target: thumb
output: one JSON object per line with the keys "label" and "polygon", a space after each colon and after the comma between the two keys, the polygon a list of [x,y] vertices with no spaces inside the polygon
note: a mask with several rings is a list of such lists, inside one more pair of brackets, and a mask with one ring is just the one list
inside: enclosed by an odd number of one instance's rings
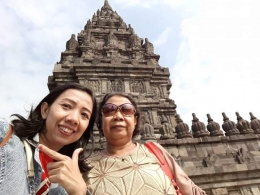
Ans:
{"label": "thumb", "polygon": [[78,163],[78,158],[79,154],[84,150],[81,148],[76,148],[78,149],[74,150],[72,157],[72,160],[77,163]]}

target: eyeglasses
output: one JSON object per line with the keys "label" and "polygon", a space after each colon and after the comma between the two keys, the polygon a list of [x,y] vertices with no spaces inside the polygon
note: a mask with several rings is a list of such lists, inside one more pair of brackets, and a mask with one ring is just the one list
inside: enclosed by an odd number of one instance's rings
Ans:
{"label": "eyeglasses", "polygon": [[130,116],[134,115],[136,111],[134,106],[132,104],[128,103],[123,104],[119,106],[116,105],[111,103],[109,103],[105,104],[102,108],[102,113],[105,117],[114,116],[118,110],[125,116]]}

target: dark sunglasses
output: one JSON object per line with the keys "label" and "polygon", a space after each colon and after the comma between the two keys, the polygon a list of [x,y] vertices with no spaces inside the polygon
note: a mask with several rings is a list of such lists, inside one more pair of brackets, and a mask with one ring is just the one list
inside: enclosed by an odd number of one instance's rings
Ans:
{"label": "dark sunglasses", "polygon": [[134,115],[136,111],[134,106],[132,104],[128,103],[123,104],[119,106],[116,105],[111,103],[109,103],[105,104],[102,108],[102,113],[105,117],[114,116],[118,110],[125,116],[130,116]]}

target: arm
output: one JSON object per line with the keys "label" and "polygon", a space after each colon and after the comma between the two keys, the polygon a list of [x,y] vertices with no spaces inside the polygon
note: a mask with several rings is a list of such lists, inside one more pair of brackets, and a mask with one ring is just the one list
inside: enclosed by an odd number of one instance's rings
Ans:
{"label": "arm", "polygon": [[53,162],[52,162],[47,165],[49,176],[49,181],[52,183],[57,183],[65,189],[69,195],[83,195],[90,194],[87,189],[87,186],[80,172],[78,165],[78,156],[82,149],[76,149],[73,154],[72,158],[69,157],[52,150],[41,144],[39,144],[38,148],[43,152],[55,160],[57,161]]}
{"label": "arm", "polygon": [[183,195],[206,195],[206,193],[199,187],[193,183],[193,182],[188,176],[176,162],[174,159],[160,144],[156,143],[155,143],[157,147],[161,150],[167,162],[173,173],[175,180],[179,187]]}

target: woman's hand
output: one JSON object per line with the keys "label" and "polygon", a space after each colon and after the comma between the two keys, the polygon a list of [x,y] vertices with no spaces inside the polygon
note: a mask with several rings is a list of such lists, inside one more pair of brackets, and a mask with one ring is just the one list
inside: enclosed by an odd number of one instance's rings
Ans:
{"label": "woman's hand", "polygon": [[57,161],[48,163],[47,167],[49,176],[49,181],[52,183],[57,183],[65,189],[69,195],[86,195],[87,189],[87,187],[78,166],[78,157],[80,153],[81,151],[82,153],[82,148],[80,148],[76,149],[73,153],[72,158],[69,157],[52,150],[45,146],[41,144],[39,144],[38,148],[47,155]]}

